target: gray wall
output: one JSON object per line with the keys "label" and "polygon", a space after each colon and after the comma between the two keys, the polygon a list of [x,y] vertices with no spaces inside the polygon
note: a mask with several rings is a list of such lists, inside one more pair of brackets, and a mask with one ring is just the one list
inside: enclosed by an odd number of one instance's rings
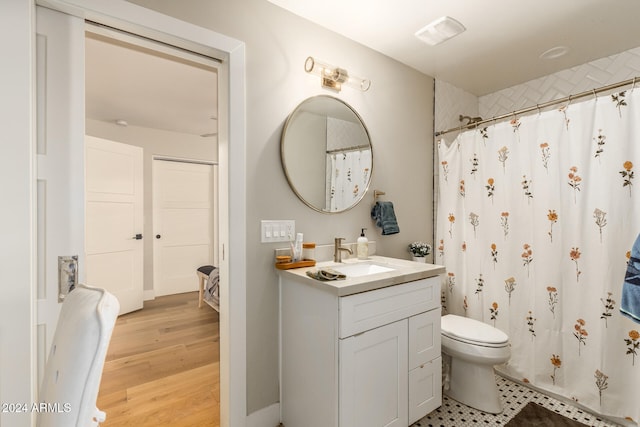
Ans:
{"label": "gray wall", "polygon": [[[247,272],[247,409],[250,413],[278,402],[278,298],[277,275],[273,266],[275,248],[283,245],[260,243],[260,219],[296,219],[296,231],[305,233],[305,240],[323,244],[331,243],[336,235],[355,242],[361,227],[367,227],[369,239],[376,241],[378,254],[408,259],[407,244],[416,240],[432,241],[433,159],[433,79],[378,53],[293,15],[264,0],[183,0],[134,0],[138,4],[246,42],[247,84],[246,88],[247,146],[247,260],[250,267]],[[372,139],[374,158],[373,179],[369,194],[359,206],[345,213],[332,215],[314,212],[299,201],[289,188],[281,167],[279,151],[280,134],[287,115],[305,98],[320,94],[335,94],[321,88],[318,78],[304,72],[303,64],[308,55],[345,68],[353,73],[372,80],[372,88],[365,93],[348,88],[336,95],[356,109],[366,123]],[[401,232],[392,236],[381,236],[370,218],[373,188],[386,191],[385,199],[394,202]]]}

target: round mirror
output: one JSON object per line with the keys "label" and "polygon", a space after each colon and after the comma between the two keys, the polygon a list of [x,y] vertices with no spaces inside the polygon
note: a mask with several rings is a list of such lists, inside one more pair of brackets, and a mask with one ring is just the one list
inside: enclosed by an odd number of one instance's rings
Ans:
{"label": "round mirror", "polygon": [[345,211],[355,206],[364,196],[370,184],[373,163],[372,148],[368,132],[361,118],[352,107],[335,97],[320,95],[304,100],[289,116],[284,127],[281,140],[281,159],[285,175],[294,193],[308,206],[319,212],[334,213]]}

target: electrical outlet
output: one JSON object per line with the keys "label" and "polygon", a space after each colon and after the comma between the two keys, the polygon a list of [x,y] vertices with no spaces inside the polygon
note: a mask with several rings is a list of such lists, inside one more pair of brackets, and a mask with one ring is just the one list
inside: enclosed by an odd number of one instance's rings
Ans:
{"label": "electrical outlet", "polygon": [[295,220],[261,220],[261,242],[264,243],[283,242],[287,242],[295,238]]}

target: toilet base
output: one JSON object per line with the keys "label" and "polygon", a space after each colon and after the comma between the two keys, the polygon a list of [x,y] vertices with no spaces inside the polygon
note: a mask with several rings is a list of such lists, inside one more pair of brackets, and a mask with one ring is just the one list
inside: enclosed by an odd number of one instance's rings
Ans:
{"label": "toilet base", "polygon": [[459,402],[471,407],[487,413],[497,414],[501,413],[503,409],[496,382],[493,365],[484,365],[476,363],[470,363],[452,356],[450,366],[451,370],[449,380],[449,389],[444,391],[445,395]]}

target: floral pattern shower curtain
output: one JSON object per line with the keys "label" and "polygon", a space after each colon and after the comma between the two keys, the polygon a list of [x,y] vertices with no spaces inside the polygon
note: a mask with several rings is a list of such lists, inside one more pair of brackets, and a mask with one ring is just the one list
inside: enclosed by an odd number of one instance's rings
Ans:
{"label": "floral pattern shower curtain", "polygon": [[370,173],[370,167],[372,163],[371,149],[339,152],[327,154],[327,190],[326,194],[327,200],[326,206],[330,206],[330,212],[339,211],[353,206],[354,202],[362,197],[363,192],[366,191]]}
{"label": "floral pattern shower curtain", "polygon": [[640,190],[635,173],[640,164],[640,90],[631,90],[567,105],[555,110],[471,130],[461,134],[449,147],[439,142],[439,193],[436,262],[447,267],[442,292],[443,311],[477,319],[505,331],[510,337],[512,356],[507,364],[498,368],[507,375],[572,400],[600,414],[640,421],[640,325],[619,314],[619,302],[630,250],[640,230]]}

